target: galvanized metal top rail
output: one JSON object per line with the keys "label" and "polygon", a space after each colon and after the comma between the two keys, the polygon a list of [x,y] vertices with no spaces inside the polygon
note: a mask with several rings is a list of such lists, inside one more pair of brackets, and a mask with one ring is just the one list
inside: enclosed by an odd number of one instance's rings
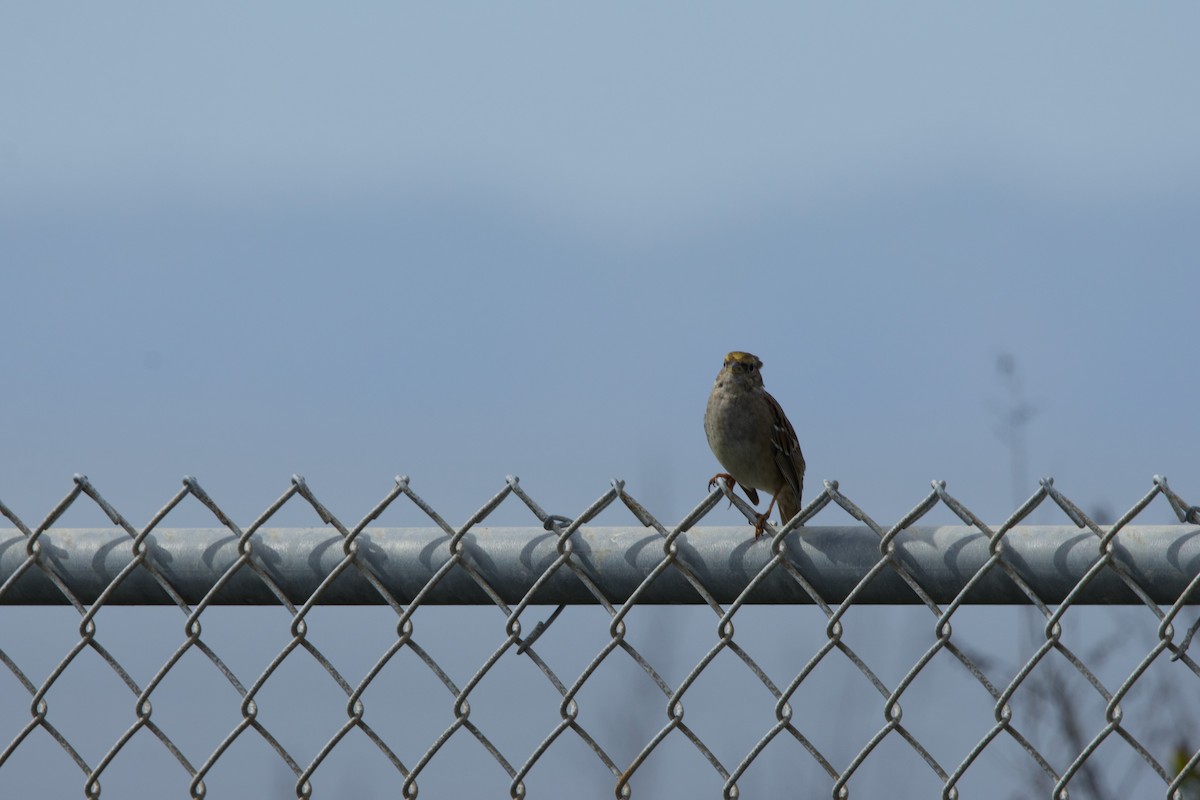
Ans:
{"label": "galvanized metal top rail", "polygon": [[[644,527],[581,527],[565,539],[538,528],[474,527],[462,537],[457,553],[451,551],[452,539],[440,528],[366,528],[349,542],[330,528],[259,529],[243,552],[230,529],[156,529],[145,537],[144,556],[136,560],[134,541],[124,529],[50,529],[37,536],[38,563],[32,563],[26,535],[14,529],[0,530],[1,604],[64,604],[71,602],[42,565],[47,565],[80,602],[114,604],[174,604],[155,571],[188,603],[241,604],[278,604],[271,582],[293,603],[339,604],[380,604],[388,602],[367,577],[371,573],[397,602],[432,604],[492,604],[479,578],[506,603],[518,603],[541,581],[530,601],[535,604],[595,604],[584,575],[614,604],[625,603],[666,559],[676,568],[662,570],[635,598],[642,603],[683,604],[707,602],[688,579],[695,576],[719,603],[734,602],[750,587],[742,602],[800,604],[815,602],[802,581],[827,604],[842,603],[872,570],[876,573],[853,598],[854,603],[923,603],[902,572],[938,603],[951,602],[966,590],[962,603],[1031,603],[1012,572],[1045,604],[1060,603],[1079,587],[1071,603],[1116,604],[1143,602],[1119,573],[1123,571],[1155,604],[1175,604],[1200,573],[1200,525],[1124,526],[1108,544],[1090,530],[1069,526],[1017,526],[994,542],[971,526],[916,526],[900,531],[886,544],[869,526],[805,527],[778,540],[753,541],[749,527],[698,527],[669,539]],[[570,568],[551,569],[568,549]],[[1105,547],[1111,548],[1112,561],[1104,565]]]}

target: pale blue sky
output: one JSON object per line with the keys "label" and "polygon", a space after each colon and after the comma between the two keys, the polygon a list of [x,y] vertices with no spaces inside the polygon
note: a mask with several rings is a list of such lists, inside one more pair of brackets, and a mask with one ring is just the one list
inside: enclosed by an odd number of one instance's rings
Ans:
{"label": "pale blue sky", "polygon": [[993,432],[997,353],[1013,352],[1038,413],[1029,427],[1030,476],[1052,474],[1086,500],[1125,506],[1161,471],[1184,489],[1196,483],[1189,297],[1199,284],[1200,130],[1194,7],[1009,4],[1002,9],[689,6],[581,10],[542,5],[419,8],[377,5],[348,12],[310,5],[61,7],[9,4],[0,31],[0,76],[6,122],[0,134],[0,234],[6,254],[6,452],[0,483],[7,501],[35,517],[78,470],[147,514],[189,472],[249,516],[296,471],[362,510],[402,471],[461,519],[514,471],[552,505],[580,509],[614,476],[639,484],[673,517],[693,505],[714,466],[699,429],[704,396],[726,350],[750,349],[765,359],[767,383],[791,414],[808,454],[811,483],[834,476],[885,517],[904,511],[936,476],[997,515],[1010,503],[1006,454]]}
{"label": "pale blue sky", "polygon": [[[1049,473],[1076,502],[1123,511],[1162,473],[1193,503],[1199,495],[1194,306],[1200,283],[1200,57],[1196,5],[1077,3],[977,5],[654,4],[582,8],[551,3],[336,7],[292,3],[176,5],[7,3],[0,13],[0,261],[3,279],[0,499],[35,524],[82,471],[135,522],[143,522],[192,473],[239,522],[248,522],[300,473],[343,520],[361,517],[403,472],[450,522],[463,521],[514,473],[547,511],[575,515],[619,477],[661,518],[675,520],[698,502],[715,465],[700,428],[705,398],[725,351],[745,348],[764,358],[766,384],[789,412],[809,461],[807,500],[826,477],[885,523],[913,507],[936,477],[989,520],[1012,510],[1008,453],[993,429],[1006,391],[994,367],[999,353],[1014,354],[1034,416],[1028,427],[1029,480]],[[207,524],[204,513],[182,508],[175,524]],[[100,514],[78,511],[65,524],[100,524]],[[498,519],[523,524],[529,517],[504,508]],[[313,515],[284,513],[280,523],[313,522]],[[387,524],[420,522],[401,510]]]}

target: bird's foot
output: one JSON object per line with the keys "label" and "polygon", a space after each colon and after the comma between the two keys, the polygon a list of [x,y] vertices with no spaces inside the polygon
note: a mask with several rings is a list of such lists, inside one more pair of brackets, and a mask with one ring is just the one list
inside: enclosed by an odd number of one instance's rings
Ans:
{"label": "bird's foot", "polygon": [[708,488],[710,491],[716,486],[718,479],[724,478],[731,488],[736,484],[734,477],[728,473],[717,473],[712,477],[708,483]]}
{"label": "bird's foot", "polygon": [[[717,485],[717,480],[723,478],[727,483],[731,489],[737,485],[735,480],[731,474],[727,473],[718,473],[712,477],[708,483],[708,488],[710,491]],[[729,501],[729,507],[732,507],[732,498]]]}
{"label": "bird's foot", "polygon": [[768,513],[757,515],[757,519],[754,528],[754,538],[756,542],[763,535],[765,526],[768,520]]}

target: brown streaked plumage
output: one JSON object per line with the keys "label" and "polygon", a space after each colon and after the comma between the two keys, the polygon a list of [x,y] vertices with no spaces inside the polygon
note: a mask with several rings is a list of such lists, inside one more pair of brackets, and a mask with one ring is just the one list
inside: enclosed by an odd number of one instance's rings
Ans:
{"label": "brown streaked plumage", "polygon": [[710,447],[726,472],[715,475],[709,482],[710,490],[721,477],[740,486],[754,505],[758,503],[758,490],[770,492],[772,500],[765,513],[759,516],[755,529],[755,538],[759,537],[776,501],[785,524],[800,511],[805,461],[794,429],[777,401],[764,388],[761,373],[762,361],[750,353],[735,351],[727,355],[710,394],[705,415],[705,429]]}

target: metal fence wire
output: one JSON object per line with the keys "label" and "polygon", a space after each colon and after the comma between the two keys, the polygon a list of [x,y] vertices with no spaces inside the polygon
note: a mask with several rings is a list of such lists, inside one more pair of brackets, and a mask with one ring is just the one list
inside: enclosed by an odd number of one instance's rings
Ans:
{"label": "metal fence wire", "polygon": [[[206,781],[239,740],[257,739],[293,777],[296,798],[333,794],[322,768],[351,737],[376,749],[396,782],[384,794],[413,798],[438,759],[455,759],[455,770],[498,764],[511,798],[523,798],[569,740],[591,765],[576,776],[578,795],[632,797],[662,748],[691,749],[691,764],[730,800],[770,753],[783,750],[803,784],[791,784],[793,796],[847,798],[867,765],[902,754],[946,797],[1024,797],[1030,785],[1056,798],[1122,796],[1105,767],[1119,753],[1130,756],[1142,783],[1169,798],[1200,797],[1200,754],[1194,628],[1181,614],[1196,601],[1200,572],[1200,512],[1156,476],[1148,493],[1111,524],[1096,523],[1048,480],[1001,525],[987,525],[938,483],[902,520],[881,526],[829,481],[795,519],[754,541],[750,527],[697,527],[726,498],[752,522],[756,512],[722,482],[678,524],[663,524],[617,481],[575,519],[546,513],[513,477],[460,527],[449,524],[402,478],[362,520],[348,526],[328,510],[300,477],[247,528],[237,525],[192,477],[144,527],[132,524],[82,475],[68,494],[38,525],[28,525],[1,501],[0,511],[15,527],[0,531],[0,601],[9,620],[40,605],[71,605],[79,615],[78,633],[44,675],[9,633],[0,643],[0,697],[28,696],[28,716],[0,717],[0,778],[53,743],[81,771],[83,794],[96,799],[114,764],[149,735],[181,770],[177,778],[194,799],[207,796]],[[301,753],[265,712],[269,688],[290,660],[307,658],[320,669],[313,681],[335,685],[344,701],[342,718],[308,725],[320,745]],[[153,707],[172,671],[198,658],[230,686],[212,698],[236,709],[232,725],[203,747]],[[175,605],[183,614],[182,639],[144,683],[105,644],[106,625],[126,605]],[[265,663],[242,675],[201,627],[223,606],[276,606],[289,615],[283,646]],[[319,605],[390,606],[390,642],[352,674],[308,627]],[[518,661],[544,690],[521,703],[545,702],[552,718],[528,744],[508,742],[504,725],[472,714],[472,702]],[[475,605],[502,612],[465,682],[430,643],[448,631],[423,617],[446,605]],[[55,689],[86,662],[112,671],[106,683],[133,704],[128,718],[65,726]],[[677,670],[679,655],[636,639],[632,611],[663,604],[667,621],[689,610],[679,604],[711,609],[698,656]],[[770,702],[744,705],[752,735],[728,738],[734,722],[702,725],[697,712],[709,674],[728,675],[731,662]],[[1028,648],[1000,645],[1010,664],[982,652],[971,632],[973,606],[1023,606],[1032,624]],[[856,723],[806,711],[805,689],[831,670],[849,673],[871,713]],[[1118,638],[1137,653],[1116,667],[1103,660],[1112,643],[1073,646],[1067,633],[1087,605],[1123,615]],[[877,642],[892,604],[911,606],[924,620],[900,670],[883,668]],[[589,648],[577,665],[564,667],[545,654],[568,606],[591,606]],[[394,742],[382,723],[413,712],[417,693],[448,711],[448,720],[423,741]],[[624,703],[649,708],[655,721],[639,735],[612,736],[596,711]],[[653,691],[588,696],[585,688],[616,661],[648,680]],[[1011,771],[1008,784],[965,792],[985,755],[998,749],[1029,769]],[[427,680],[406,697],[403,685],[386,698],[370,690],[401,656],[416,661]],[[161,524],[189,496],[203,504],[219,524],[211,528],[169,529]],[[307,501],[326,526],[312,529],[265,527],[286,503]],[[92,502],[114,525],[103,530],[54,527],[71,504]],[[412,503],[430,522],[423,529],[367,527],[394,503]],[[789,612],[770,632],[787,657],[765,657],[750,614],[771,607]],[[482,525],[502,503],[521,503],[537,521],[537,527],[497,528]],[[940,694],[954,706],[938,708],[933,729],[907,721],[903,710]],[[1176,525],[1133,525],[1153,502],[1168,504]],[[936,665],[967,686],[951,695],[948,682],[917,690]],[[590,525],[610,505],[637,523],[623,528]],[[1093,713],[1072,716],[1066,685],[1081,686]],[[1066,518],[1057,526],[1024,524],[1040,506]],[[982,725],[956,727],[968,697],[981,711]],[[851,525],[810,524],[826,508],[845,511]],[[799,644],[800,614],[818,622],[813,646]],[[919,524],[937,507],[954,515],[954,525]],[[310,688],[292,689],[286,702],[304,704]],[[46,631],[28,630],[27,637],[53,647]],[[906,786],[911,776],[892,769],[893,786]],[[450,746],[464,738],[480,745],[464,751]],[[582,616],[568,623],[572,633],[586,628]]]}

